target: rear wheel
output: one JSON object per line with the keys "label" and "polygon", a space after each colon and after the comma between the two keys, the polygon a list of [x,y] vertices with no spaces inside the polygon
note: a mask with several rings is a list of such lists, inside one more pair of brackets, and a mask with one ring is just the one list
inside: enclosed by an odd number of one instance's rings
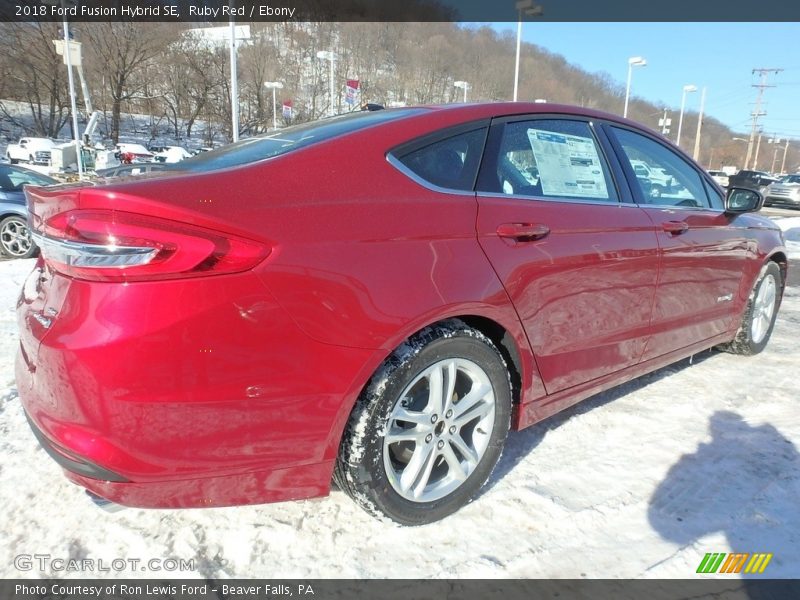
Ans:
{"label": "rear wheel", "polygon": [[12,165],[14,164],[18,164],[19,162],[19,160],[11,157],[10,153],[7,153],[6,157],[7,157],[9,161]]}
{"label": "rear wheel", "polygon": [[334,474],[336,484],[374,516],[385,516],[403,525],[420,525],[436,521],[456,511],[469,501],[489,477],[500,456],[510,424],[511,392],[507,367],[496,347],[488,338],[456,319],[425,329],[402,345],[372,378],[351,415],[342,443]]}
{"label": "rear wheel", "polygon": [[763,266],[749,297],[741,325],[733,341],[721,347],[724,351],[744,355],[753,355],[762,351],[766,346],[773,330],[783,290],[782,274],[778,265],[771,261]]}
{"label": "rear wheel", "polygon": [[0,221],[0,249],[4,255],[14,258],[31,258],[36,252],[37,248],[32,239],[25,219],[19,216],[13,215]]}

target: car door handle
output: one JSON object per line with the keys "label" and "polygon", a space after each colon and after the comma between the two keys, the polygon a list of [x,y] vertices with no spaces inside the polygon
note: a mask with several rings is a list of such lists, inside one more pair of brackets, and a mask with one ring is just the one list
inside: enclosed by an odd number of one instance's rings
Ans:
{"label": "car door handle", "polygon": [[686,222],[682,221],[668,221],[663,223],[662,224],[663,230],[668,233],[675,235],[679,235],[686,232],[689,228],[689,226]]}
{"label": "car door handle", "polygon": [[498,226],[496,232],[499,237],[513,239],[517,241],[532,241],[544,238],[548,235],[550,231],[549,227],[543,224],[529,223],[505,223]]}

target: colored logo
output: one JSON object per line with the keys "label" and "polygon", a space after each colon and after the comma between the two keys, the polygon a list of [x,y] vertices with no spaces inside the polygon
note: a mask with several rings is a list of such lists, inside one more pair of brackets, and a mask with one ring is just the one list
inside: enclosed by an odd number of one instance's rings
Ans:
{"label": "colored logo", "polygon": [[763,573],[773,556],[773,553],[706,553],[699,565],[696,572],[699,573],[725,573],[732,574],[736,573],[757,574]]}

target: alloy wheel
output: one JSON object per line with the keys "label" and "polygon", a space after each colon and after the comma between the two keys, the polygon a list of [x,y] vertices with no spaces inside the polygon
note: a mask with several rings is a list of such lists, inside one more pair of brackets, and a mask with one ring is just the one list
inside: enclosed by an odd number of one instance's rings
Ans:
{"label": "alloy wheel", "polygon": [[769,330],[775,309],[777,294],[777,285],[773,274],[769,274],[763,279],[753,303],[751,323],[751,338],[754,343],[758,344],[763,340]]}
{"label": "alloy wheel", "polygon": [[384,465],[389,481],[396,492],[406,499],[415,502],[432,502],[450,494],[466,481],[479,464],[487,449],[494,425],[495,407],[495,393],[487,373],[473,361],[459,358],[450,358],[435,363],[420,374],[404,389],[387,420],[383,446]]}
{"label": "alloy wheel", "polygon": [[21,218],[10,218],[5,220],[0,231],[0,242],[5,253],[13,257],[20,257],[25,256],[30,250],[33,244],[28,226]]}

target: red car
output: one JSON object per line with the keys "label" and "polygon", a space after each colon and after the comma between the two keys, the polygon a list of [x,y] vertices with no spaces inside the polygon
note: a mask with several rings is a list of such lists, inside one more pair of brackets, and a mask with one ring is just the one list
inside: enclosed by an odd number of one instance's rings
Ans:
{"label": "red car", "polygon": [[[333,481],[367,510],[413,526],[447,516],[470,500],[491,474],[507,436],[593,394],[716,345],[744,355],[761,351],[771,335],[786,278],[787,258],[780,232],[770,220],[754,214],[764,200],[756,191],[731,188],[726,196],[703,169],[659,135],[614,115],[552,104],[497,103],[360,112],[282,130],[194,157],[152,178],[26,190],[32,227],[43,254],[19,297],[20,346],[16,366],[18,390],[35,435],[71,480],[110,502],[139,507],[204,507],[269,502],[326,495]],[[675,183],[657,198],[648,193],[650,182],[637,178],[630,161],[667,173]]]}

